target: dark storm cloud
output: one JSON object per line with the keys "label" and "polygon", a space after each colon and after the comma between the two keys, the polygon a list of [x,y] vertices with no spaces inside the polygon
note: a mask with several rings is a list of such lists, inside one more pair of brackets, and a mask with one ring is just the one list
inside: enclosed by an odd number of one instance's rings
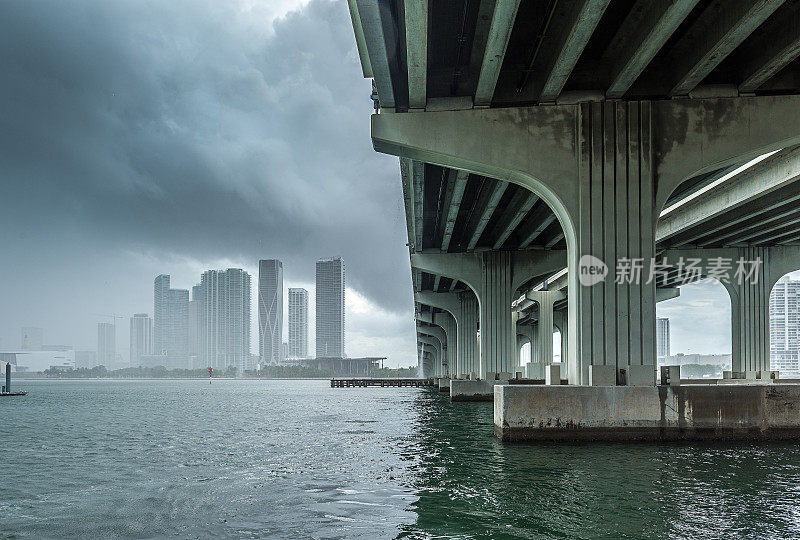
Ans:
{"label": "dark storm cloud", "polygon": [[[299,280],[312,280],[315,258],[340,254],[347,261],[349,282],[377,304],[392,310],[408,309],[411,301],[397,161],[374,153],[369,142],[370,83],[362,79],[345,1],[317,1],[272,23],[264,11],[243,3],[214,1],[94,2],[32,1],[0,2],[0,218],[2,246],[6,253],[67,251],[70,258],[95,257],[98,249],[145,252],[149,257],[176,256],[198,260],[283,258],[287,273]],[[113,261],[90,261],[114,272]]]}

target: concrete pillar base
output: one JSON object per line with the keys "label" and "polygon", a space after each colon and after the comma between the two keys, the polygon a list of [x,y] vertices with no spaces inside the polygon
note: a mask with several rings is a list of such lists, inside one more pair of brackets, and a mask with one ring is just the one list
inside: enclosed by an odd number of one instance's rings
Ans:
{"label": "concrete pillar base", "polygon": [[494,402],[494,390],[495,386],[503,386],[509,383],[505,381],[468,380],[457,380],[451,381],[450,390],[451,402]]}
{"label": "concrete pillar base", "polygon": [[546,385],[561,385],[561,366],[557,364],[553,364],[546,366],[545,371],[545,377],[544,377]]}
{"label": "concrete pillar base", "polygon": [[448,378],[440,378],[438,382],[438,386],[440,391],[443,392],[449,392],[450,390],[451,380]]}
{"label": "concrete pillar base", "polygon": [[526,378],[531,379],[537,380],[541,380],[545,379],[545,368],[547,367],[545,364],[537,362],[531,362],[526,365]]}
{"label": "concrete pillar base", "polygon": [[630,365],[620,369],[625,369],[625,380],[627,386],[655,386],[656,380],[656,369],[654,365],[649,365]]}
{"label": "concrete pillar base", "polygon": [[655,387],[601,386],[555,386],[495,385],[494,431],[503,441],[597,441],[726,440],[800,440],[800,384],[769,384],[765,381],[760,384],[663,386]]}
{"label": "concrete pillar base", "polygon": [[614,386],[618,383],[616,377],[617,373],[616,366],[612,365],[589,365],[589,386]]}

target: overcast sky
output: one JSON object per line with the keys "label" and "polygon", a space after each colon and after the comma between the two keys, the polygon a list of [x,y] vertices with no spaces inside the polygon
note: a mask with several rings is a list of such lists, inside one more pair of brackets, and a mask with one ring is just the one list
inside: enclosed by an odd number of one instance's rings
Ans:
{"label": "overcast sky", "polygon": [[[228,0],[0,1],[0,253],[0,348],[18,348],[21,326],[43,326],[46,343],[96,348],[96,323],[113,313],[124,317],[118,328],[118,350],[128,357],[128,317],[135,312],[153,313],[153,277],[171,273],[174,288],[191,288],[203,270],[242,266],[255,277],[258,258],[279,258],[284,262],[285,286],[312,289],[316,258],[341,255],[347,266],[347,352],[351,355],[385,355],[392,366],[416,364],[411,287],[397,159],[373,152],[369,138],[370,82],[362,77],[347,7],[343,0]],[[673,352],[730,352],[730,305],[722,287],[713,283],[685,290],[682,298],[658,305],[658,313],[672,318]]]}
{"label": "overcast sky", "polygon": [[0,116],[0,238],[2,242],[0,333],[3,348],[19,347],[21,326],[43,326],[45,342],[94,349],[100,314],[120,314],[117,349],[127,356],[129,315],[153,310],[153,278],[160,273],[171,273],[173,287],[190,288],[208,268],[245,267],[255,278],[258,258],[279,258],[284,262],[285,286],[303,286],[312,292],[316,258],[340,255],[347,267],[347,347],[349,355],[386,355],[393,365],[416,364],[411,288],[397,159],[373,152],[369,136],[370,82],[362,77],[345,1],[113,1],[34,1],[0,2],[0,64],[3,69]]}

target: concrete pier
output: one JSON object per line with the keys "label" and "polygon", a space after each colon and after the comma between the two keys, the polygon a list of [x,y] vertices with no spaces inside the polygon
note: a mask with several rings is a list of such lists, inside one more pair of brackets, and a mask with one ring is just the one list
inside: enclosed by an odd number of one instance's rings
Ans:
{"label": "concrete pier", "polygon": [[494,386],[508,384],[508,381],[488,380],[462,380],[458,379],[450,381],[450,393],[451,401],[456,402],[473,402],[477,401],[490,402],[494,400]]}
{"label": "concrete pier", "polygon": [[800,384],[770,384],[739,385],[643,386],[545,386],[499,385],[494,387],[494,432],[502,441],[657,441],[680,440],[769,440],[800,439]]}
{"label": "concrete pier", "polygon": [[451,382],[452,381],[448,378],[439,378],[438,381],[438,386],[440,391],[443,392],[450,392]]}

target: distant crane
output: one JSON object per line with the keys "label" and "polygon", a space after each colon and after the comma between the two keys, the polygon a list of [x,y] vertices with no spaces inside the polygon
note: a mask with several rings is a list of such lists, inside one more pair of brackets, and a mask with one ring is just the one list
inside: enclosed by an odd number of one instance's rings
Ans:
{"label": "distant crane", "polygon": [[104,314],[94,313],[91,315],[102,317],[106,317],[111,318],[114,325],[116,328],[116,319],[124,319],[124,317],[122,316],[118,316],[115,314]]}

